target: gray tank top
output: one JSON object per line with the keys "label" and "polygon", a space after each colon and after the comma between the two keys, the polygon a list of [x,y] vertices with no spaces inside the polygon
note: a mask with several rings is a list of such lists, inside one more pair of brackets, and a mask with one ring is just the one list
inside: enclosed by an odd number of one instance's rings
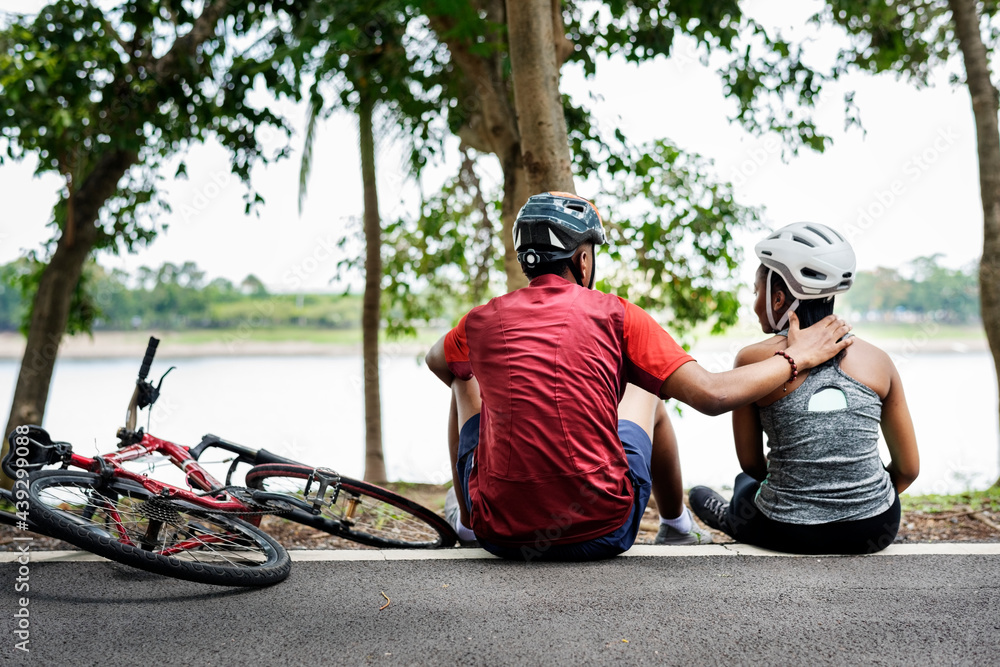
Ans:
{"label": "gray tank top", "polygon": [[811,370],[803,383],[790,394],[759,410],[761,423],[768,440],[767,475],[756,496],[756,504],[767,517],[778,521],[797,524],[814,524],[870,518],[888,510],[894,502],[894,487],[877,451],[882,402],[871,388],[844,374],[836,358]]}

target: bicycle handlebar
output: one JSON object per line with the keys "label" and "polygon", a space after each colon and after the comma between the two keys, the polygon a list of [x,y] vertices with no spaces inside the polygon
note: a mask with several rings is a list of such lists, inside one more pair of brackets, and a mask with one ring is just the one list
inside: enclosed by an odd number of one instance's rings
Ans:
{"label": "bicycle handlebar", "polygon": [[149,340],[145,354],[139,372],[138,376],[140,380],[145,380],[149,372],[151,364],[155,355],[156,350],[160,340],[151,336]]}
{"label": "bicycle handlebar", "polygon": [[146,380],[160,339],[151,336],[138,373],[138,379],[126,412],[126,424],[124,428],[119,430],[120,448],[139,441],[135,438],[141,439],[141,433],[134,430],[138,410],[151,405],[155,402],[159,394],[159,387],[154,387]]}
{"label": "bicycle handlebar", "polygon": [[195,460],[199,459],[206,449],[214,447],[225,450],[237,455],[237,459],[253,465],[264,463],[277,463],[298,464],[297,461],[272,453],[265,449],[256,450],[221,438],[212,434],[205,434],[199,444],[189,449],[189,453]]}

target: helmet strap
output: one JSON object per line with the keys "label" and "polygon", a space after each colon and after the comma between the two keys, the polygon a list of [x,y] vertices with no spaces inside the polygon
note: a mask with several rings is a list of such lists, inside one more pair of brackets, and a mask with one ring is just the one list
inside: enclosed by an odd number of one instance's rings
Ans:
{"label": "helmet strap", "polygon": [[782,316],[777,325],[776,330],[782,330],[787,322],[790,316],[796,309],[800,302],[797,298],[796,298]]}
{"label": "helmet strap", "polygon": [[766,297],[768,322],[772,328],[772,332],[776,333],[782,330],[787,322],[790,316],[796,309],[800,302],[797,297],[792,303],[785,312],[777,323],[775,322],[772,304],[771,291],[773,269],[769,267],[766,282]]}

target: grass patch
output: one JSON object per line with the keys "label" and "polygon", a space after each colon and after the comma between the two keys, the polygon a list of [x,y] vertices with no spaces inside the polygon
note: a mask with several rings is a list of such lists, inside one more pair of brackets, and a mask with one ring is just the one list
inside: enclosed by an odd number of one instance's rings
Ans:
{"label": "grass patch", "polygon": [[982,326],[938,324],[934,323],[904,324],[895,324],[864,322],[852,322],[856,333],[863,337],[875,340],[884,339],[908,339],[919,335],[921,339],[934,340],[948,340],[971,341],[985,339],[985,332]]}
{"label": "grass patch", "polygon": [[301,327],[249,328],[243,329],[212,329],[177,331],[165,334],[164,338],[178,344],[200,344],[226,342],[302,342],[337,345],[352,345],[361,343],[361,331],[356,329],[324,329]]}
{"label": "grass patch", "polygon": [[[879,341],[915,339],[937,341],[977,342],[985,339],[985,331],[981,325],[958,325],[938,323],[917,323],[913,324],[853,321],[848,317],[848,321],[853,327],[853,333],[865,339],[875,342]],[[718,336],[711,336],[709,324],[701,324],[693,329],[692,336],[693,340],[703,341],[713,339],[741,341],[761,340],[766,337],[754,321],[746,320],[739,323]],[[665,327],[670,330],[669,322]]]}
{"label": "grass patch", "polygon": [[904,493],[900,498],[903,511],[914,511],[932,514],[939,513],[947,513],[959,511],[979,511],[983,510],[1000,511],[1000,486],[994,486],[983,491],[971,491],[959,494],[947,495],[930,494],[912,496]]}
{"label": "grass patch", "polygon": [[[297,342],[341,346],[359,346],[362,342],[362,333],[360,329],[330,329],[303,327],[259,327],[240,329],[195,329],[179,331],[161,332],[165,344],[179,344],[196,345],[203,344],[253,342],[270,343]],[[405,345],[414,344],[431,346],[443,333],[435,329],[419,329],[416,337],[389,339],[384,334],[380,335],[381,345],[388,346],[396,343]]]}

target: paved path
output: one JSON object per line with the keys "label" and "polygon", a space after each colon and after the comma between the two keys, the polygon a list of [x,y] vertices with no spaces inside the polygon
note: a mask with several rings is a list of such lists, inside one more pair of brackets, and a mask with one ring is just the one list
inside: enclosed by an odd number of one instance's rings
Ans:
{"label": "paved path", "polygon": [[486,558],[480,550],[450,550],[444,553],[382,552],[297,552],[292,575],[285,583],[263,590],[223,589],[167,579],[80,554],[36,552],[30,565],[30,654],[14,650],[15,580],[19,566],[5,553],[0,568],[3,664],[71,665],[176,665],[471,664],[496,665],[645,663],[654,664],[818,664],[995,665],[1000,653],[1000,545],[956,545],[958,554],[934,545],[893,546],[883,555],[864,557],[765,557],[749,547],[636,547],[625,557],[589,564],[517,564]]}

